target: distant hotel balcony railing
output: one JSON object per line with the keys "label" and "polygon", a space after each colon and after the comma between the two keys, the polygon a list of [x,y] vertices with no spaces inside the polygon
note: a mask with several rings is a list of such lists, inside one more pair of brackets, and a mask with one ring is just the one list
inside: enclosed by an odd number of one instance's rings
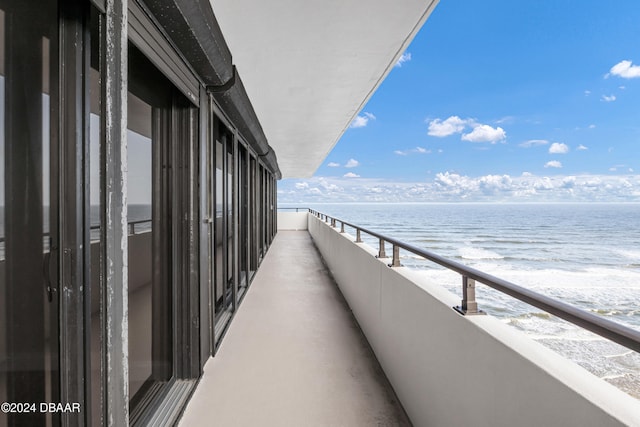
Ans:
{"label": "distant hotel balcony railing", "polygon": [[356,243],[362,243],[362,232],[379,240],[377,258],[387,258],[385,245],[390,244],[392,248],[391,262],[388,267],[400,267],[400,249],[406,251],[442,266],[461,275],[462,289],[462,298],[461,305],[454,308],[463,315],[470,315],[487,314],[478,309],[478,304],[476,300],[476,282],[484,284],[494,289],[540,309],[628,348],[636,352],[640,352],[640,331],[628,327],[601,317],[557,300],[535,292],[518,285],[443,257],[434,253],[408,244],[398,240],[308,208],[279,208],[293,210],[297,212],[306,211],[334,227],[340,226],[340,233],[345,233],[345,226],[354,229],[356,233]]}

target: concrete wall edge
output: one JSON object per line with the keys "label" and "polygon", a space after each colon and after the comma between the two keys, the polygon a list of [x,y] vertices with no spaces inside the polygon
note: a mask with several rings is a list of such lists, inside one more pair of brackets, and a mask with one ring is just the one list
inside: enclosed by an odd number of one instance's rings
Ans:
{"label": "concrete wall edge", "polygon": [[[365,244],[355,244],[354,237],[335,228],[313,216],[308,215],[308,229],[381,364],[414,424],[447,422],[451,424],[473,420],[475,425],[509,425],[509,419],[518,420],[520,425],[538,425],[542,422],[560,422],[564,425],[640,425],[640,402],[617,388],[491,316],[461,316],[450,307],[459,304],[458,297],[436,284],[428,283],[413,270],[405,267],[389,268],[385,265],[391,260],[374,258],[376,250]],[[488,369],[495,369],[495,363],[490,360],[492,353],[500,354],[514,366],[535,373],[535,378],[502,378],[499,372],[488,376],[506,382],[498,387],[514,388],[513,402],[498,402],[482,418],[482,405],[469,405],[475,412],[460,415],[466,409],[459,404],[441,411],[439,415],[418,413],[429,404],[405,403],[405,400],[416,400],[412,395],[425,386],[411,383],[411,370],[397,366],[399,360],[406,365],[414,363],[417,370],[422,369],[421,363],[397,356],[388,350],[389,343],[404,342],[419,348],[426,343],[412,337],[396,338],[394,334],[402,334],[412,325],[404,326],[399,323],[389,326],[404,314],[392,308],[395,292],[429,299],[434,305],[429,310],[440,310],[448,323],[455,323],[457,330],[482,343],[483,348],[491,348],[474,369],[483,369],[483,361]],[[553,409],[547,414],[524,408],[527,394],[521,389],[528,387],[527,382],[539,383],[540,390],[547,390],[547,397],[533,390],[529,400]],[[575,416],[562,415],[562,407],[551,401],[557,397],[553,392],[563,396],[568,411],[575,411]],[[457,385],[450,391],[459,403],[465,401],[463,385]],[[368,270],[362,281],[348,269]],[[371,271],[379,271],[378,284],[372,285]],[[530,418],[524,422],[520,417],[530,411]],[[412,302],[397,300],[400,308]],[[458,411],[456,415],[446,415],[451,410]],[[483,390],[472,385],[468,390]],[[478,395],[474,394],[469,400],[478,400]],[[459,371],[459,366],[453,366],[452,371]],[[357,261],[346,263],[351,257]],[[497,390],[496,395],[505,394]],[[428,412],[435,412],[432,406]]]}

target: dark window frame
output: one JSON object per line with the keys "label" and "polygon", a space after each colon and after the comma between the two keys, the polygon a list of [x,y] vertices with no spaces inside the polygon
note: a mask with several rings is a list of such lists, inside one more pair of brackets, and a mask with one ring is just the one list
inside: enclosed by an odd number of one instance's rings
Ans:
{"label": "dark window frame", "polygon": [[[126,392],[128,360],[121,357],[124,344],[113,340],[102,344],[105,357],[103,372],[103,419],[112,419],[117,424],[151,422],[161,410],[177,415],[189,394],[174,392],[188,383],[192,388],[201,371],[199,304],[199,275],[197,258],[199,253],[198,170],[196,146],[198,145],[201,84],[148,12],[135,0],[128,1],[128,21],[124,20],[121,1],[116,0],[113,4],[107,4],[104,16],[105,22],[101,36],[105,50],[100,53],[102,82],[111,79],[112,84],[101,89],[103,99],[112,98],[108,112],[103,105],[102,117],[114,117],[112,124],[102,123],[103,147],[102,159],[110,159],[102,168],[103,209],[111,209],[103,212],[102,242],[105,256],[101,267],[103,274],[102,332],[105,336],[116,337],[127,334],[124,313],[123,299],[126,292],[121,246],[122,236],[127,236],[127,223],[122,221],[123,188],[120,167],[120,136],[123,132],[120,118],[126,115],[126,98],[120,95],[127,92],[125,58],[128,54],[127,43],[117,36],[126,25],[129,29],[129,39],[184,96],[188,102],[177,101],[166,111],[165,124],[159,131],[167,141],[181,141],[168,144],[164,155],[171,157],[174,171],[167,179],[171,194],[180,196],[165,207],[174,219],[163,232],[170,241],[171,265],[165,273],[171,275],[171,307],[160,307],[171,312],[171,356],[173,375],[169,381],[147,396],[148,400],[135,415],[129,413],[129,397]],[[105,288],[117,289],[116,295],[105,295]],[[105,194],[111,194],[111,205],[106,205]],[[105,34],[104,27],[115,29],[114,34]]]}

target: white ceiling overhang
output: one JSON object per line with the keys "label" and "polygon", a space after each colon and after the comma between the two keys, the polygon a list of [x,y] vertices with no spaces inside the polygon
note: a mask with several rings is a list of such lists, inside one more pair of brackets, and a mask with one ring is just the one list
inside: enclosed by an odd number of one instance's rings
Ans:
{"label": "white ceiling overhang", "polygon": [[438,2],[432,0],[211,0],[213,10],[232,55],[239,74],[269,143],[276,153],[280,169],[284,178],[310,177],[319,166],[399,58]]}

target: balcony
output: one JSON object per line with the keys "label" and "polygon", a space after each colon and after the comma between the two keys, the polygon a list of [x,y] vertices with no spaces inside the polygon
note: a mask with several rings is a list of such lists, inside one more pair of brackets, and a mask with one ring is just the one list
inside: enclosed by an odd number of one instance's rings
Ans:
{"label": "balcony", "polygon": [[308,231],[280,231],[272,244],[215,357],[209,360],[199,385],[181,421],[181,426],[334,425],[411,425],[348,306],[323,263]]}
{"label": "balcony", "polygon": [[432,283],[426,283],[405,267],[390,267],[393,258],[376,258],[378,252],[320,217],[302,212],[279,214],[278,221],[280,229],[216,356],[208,361],[203,377],[187,408],[179,425],[410,425],[479,425],[483,426],[534,425],[590,426],[617,425],[640,425],[640,402],[490,316],[464,316],[451,307],[460,303],[456,296]]}

